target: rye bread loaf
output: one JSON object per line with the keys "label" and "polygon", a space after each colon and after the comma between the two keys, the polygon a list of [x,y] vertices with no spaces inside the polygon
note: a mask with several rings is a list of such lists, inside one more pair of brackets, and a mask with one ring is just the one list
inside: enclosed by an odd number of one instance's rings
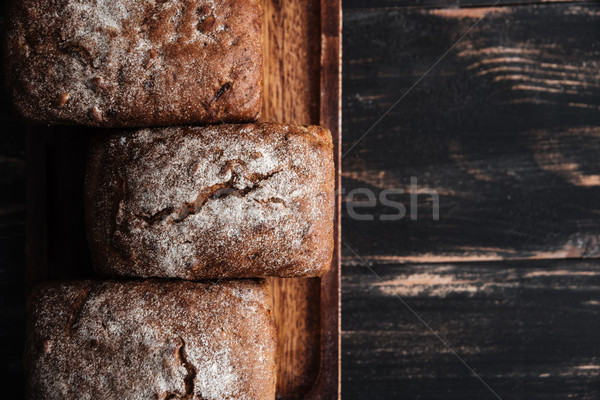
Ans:
{"label": "rye bread loaf", "polygon": [[98,136],[91,142],[86,181],[86,214],[89,242],[96,271],[105,276],[164,277],[188,279],[258,277],[272,276],[287,277],[321,276],[329,270],[333,247],[334,176],[331,134],[325,129],[277,124],[249,124],[200,127],[179,127],[131,131]]}
{"label": "rye bread loaf", "polygon": [[51,124],[75,124],[106,127],[145,126],[226,122],[248,122],[256,120],[260,113],[262,84],[261,5],[259,0],[232,1],[220,0],[11,0],[8,12],[5,42],[5,73],[8,92],[17,109],[28,121]]}
{"label": "rye bread loaf", "polygon": [[37,288],[29,299],[26,356],[28,398],[37,400],[122,399],[250,399],[273,400],[275,396],[275,332],[271,315],[271,293],[264,282],[239,280],[214,283],[197,283],[181,281],[86,281],[49,283]]}

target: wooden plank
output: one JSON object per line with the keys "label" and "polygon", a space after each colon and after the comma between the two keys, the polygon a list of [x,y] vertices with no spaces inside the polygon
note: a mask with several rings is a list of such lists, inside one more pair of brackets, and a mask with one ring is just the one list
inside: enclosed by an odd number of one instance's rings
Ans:
{"label": "wooden plank", "polygon": [[591,399],[600,397],[600,335],[600,261],[552,261],[416,265],[377,265],[373,268],[381,280],[365,267],[343,267],[343,384],[345,398],[389,399],[394,398],[497,399],[402,302],[397,295],[417,314],[503,399]]}
{"label": "wooden plank", "polygon": [[356,11],[369,10],[379,8],[431,8],[435,7],[440,8],[453,8],[476,7],[488,7],[494,5],[498,6],[532,4],[540,4],[572,2],[588,2],[591,0],[497,0],[406,0],[376,0],[372,1],[358,0],[344,0],[343,5],[345,11]]}
{"label": "wooden plank", "polygon": [[[343,227],[346,241],[362,256],[376,262],[429,262],[539,258],[599,257],[600,247],[600,50],[597,45],[600,22],[600,3],[590,4],[559,4],[495,8],[454,47],[343,160],[345,193],[364,187],[379,196],[383,190],[398,188],[410,192],[411,177],[417,178],[418,189],[434,188],[439,196],[439,220],[433,220],[433,197],[422,193],[416,200],[417,221],[408,216],[396,221],[381,221],[381,216],[399,212],[378,200],[376,207],[359,209],[357,213],[373,215],[371,222],[350,218],[345,200]],[[447,9],[431,10],[376,11],[344,15],[344,153],[396,101],[483,15],[484,9]],[[389,195],[410,209],[411,195]],[[346,252],[346,262],[354,262]]]}

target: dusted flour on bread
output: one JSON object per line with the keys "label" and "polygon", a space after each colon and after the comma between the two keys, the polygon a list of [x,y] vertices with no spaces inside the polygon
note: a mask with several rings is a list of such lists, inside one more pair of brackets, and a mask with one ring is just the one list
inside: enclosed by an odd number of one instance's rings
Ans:
{"label": "dusted flour on bread", "polygon": [[261,24],[262,12],[259,0],[232,1],[218,0],[60,0],[11,0],[7,21],[5,62],[7,87],[16,107],[25,118],[34,122],[112,127],[255,121],[259,115],[261,104],[262,76]]}
{"label": "dusted flour on bread", "polygon": [[304,127],[279,124],[248,124],[150,129],[99,136],[91,143],[86,183],[86,214],[89,240],[95,267],[99,273],[110,276],[173,277],[188,279],[279,276],[320,276],[329,270],[333,247],[334,174],[331,134],[327,130],[317,127]]}
{"label": "dusted flour on bread", "polygon": [[271,295],[265,283],[252,281],[222,281],[218,283],[167,282],[163,281],[125,282],[106,281],[102,282],[81,281],[45,284],[37,289],[29,302],[26,360],[29,399],[194,399],[213,400],[232,399],[273,400],[275,396],[275,331],[271,316]]}

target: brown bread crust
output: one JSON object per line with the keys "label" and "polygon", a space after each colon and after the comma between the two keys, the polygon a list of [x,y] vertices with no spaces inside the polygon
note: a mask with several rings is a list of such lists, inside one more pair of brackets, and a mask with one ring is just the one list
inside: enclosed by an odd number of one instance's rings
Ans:
{"label": "brown bread crust", "polygon": [[262,77],[262,62],[261,5],[259,0],[230,1],[216,0],[12,0],[9,7],[5,40],[5,72],[8,91],[14,105],[23,117],[32,122],[52,124],[73,124],[108,127],[136,127],[225,122],[251,122],[259,117],[261,105]]}
{"label": "brown bread crust", "polygon": [[196,283],[181,281],[109,281],[99,282],[87,281],[50,283],[39,287],[29,299],[26,356],[28,398],[37,400],[102,399],[270,399],[275,399],[275,332],[271,315],[271,293],[264,282],[242,281],[211,283]]}
{"label": "brown bread crust", "polygon": [[330,268],[333,245],[334,176],[331,134],[326,129],[278,124],[249,124],[200,127],[184,127],[140,130],[100,136],[91,143],[86,182],[86,214],[89,240],[94,264],[98,273],[109,276],[166,277],[188,279],[256,277],[274,276],[287,277],[321,276]]}

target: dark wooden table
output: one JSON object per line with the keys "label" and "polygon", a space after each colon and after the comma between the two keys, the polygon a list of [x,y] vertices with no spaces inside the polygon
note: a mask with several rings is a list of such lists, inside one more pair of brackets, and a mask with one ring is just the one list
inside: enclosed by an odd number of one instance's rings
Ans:
{"label": "dark wooden table", "polygon": [[[461,399],[600,398],[600,132],[600,4],[596,2],[503,0],[490,10],[490,0],[344,0],[343,163],[345,194],[360,188],[377,195],[375,205],[356,208],[356,213],[374,217],[370,220],[351,218],[344,204],[342,309],[343,397],[349,399]],[[3,129],[0,139],[0,380],[4,398],[23,398],[21,351],[23,343],[25,238],[25,188],[26,158],[35,159],[40,154],[26,154],[25,127],[15,122],[4,96],[0,98],[0,113]],[[51,201],[60,203],[51,223],[60,223],[62,215],[81,212],[80,199],[60,198],[61,188],[53,188]],[[415,199],[416,220],[410,218],[410,177],[417,179],[419,189],[433,188],[439,196],[439,220],[433,219],[433,196],[422,191]],[[398,220],[381,220],[399,209],[382,203],[378,197],[385,189],[404,189],[388,198],[406,205],[408,215]],[[69,263],[86,256],[85,238],[64,237],[50,241],[73,240],[73,254],[52,255]],[[74,168],[56,160],[48,160],[52,168]],[[397,102],[384,119],[370,127]]]}
{"label": "dark wooden table", "polygon": [[[343,157],[343,186],[347,193],[362,187],[379,196],[383,190],[402,188],[406,193],[387,196],[407,206],[407,217],[394,221],[380,219],[398,211],[376,199],[375,206],[356,209],[359,214],[374,217],[369,221],[343,216],[342,323],[343,397],[355,399],[533,399],[600,399],[600,155],[600,4],[596,2],[502,0],[492,8],[493,0],[345,0],[344,4]],[[421,191],[416,202],[417,220],[409,218],[410,177],[418,178],[418,189],[434,188],[439,197],[439,220],[434,220],[432,196]],[[388,115],[370,129],[384,112]],[[369,199],[355,195],[354,201]]]}

